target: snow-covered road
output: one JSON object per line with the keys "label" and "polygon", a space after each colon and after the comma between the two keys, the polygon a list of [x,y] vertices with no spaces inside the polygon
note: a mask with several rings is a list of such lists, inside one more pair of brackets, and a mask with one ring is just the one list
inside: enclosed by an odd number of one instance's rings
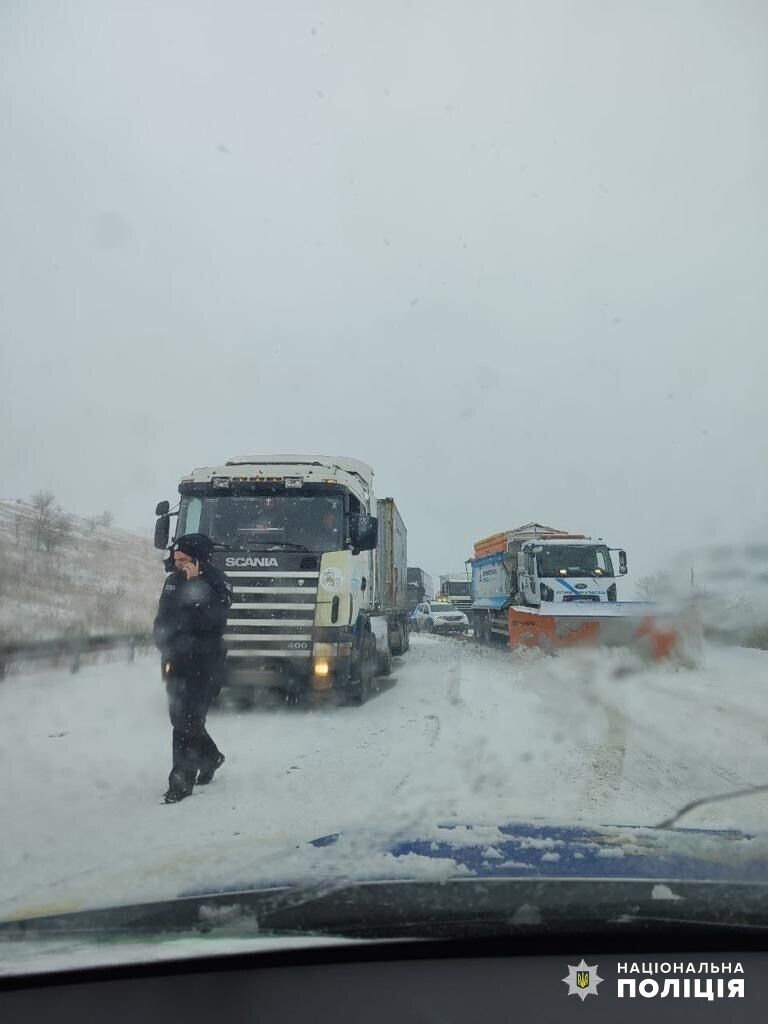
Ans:
{"label": "snow-covered road", "polygon": [[[283,854],[316,837],[342,831],[418,827],[441,820],[487,823],[537,819],[592,824],[655,824],[691,799],[768,781],[768,653],[708,647],[699,668],[634,667],[618,652],[573,652],[556,657],[478,648],[473,642],[418,636],[380,692],[361,708],[290,708],[265,705],[246,711],[213,710],[208,727],[228,760],[213,784],[177,806],[160,805],[169,767],[170,731],[156,657],[90,667],[73,676],[63,671],[14,675],[0,682],[0,822],[0,917],[171,896],[197,885],[276,876]],[[707,806],[686,816],[682,825],[768,830],[768,797],[755,796]]]}

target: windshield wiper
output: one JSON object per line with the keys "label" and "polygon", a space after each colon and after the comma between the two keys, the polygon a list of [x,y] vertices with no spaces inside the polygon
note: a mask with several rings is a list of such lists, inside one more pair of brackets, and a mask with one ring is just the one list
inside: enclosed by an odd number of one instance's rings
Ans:
{"label": "windshield wiper", "polygon": [[729,800],[744,796],[768,792],[768,784],[763,784],[712,796],[705,797],[689,802],[668,818],[653,827],[657,829],[671,829],[681,817],[693,809],[707,804]]}
{"label": "windshield wiper", "polygon": [[0,921],[0,941],[64,936],[68,939],[122,935],[168,939],[176,935],[229,935],[241,938],[326,935],[360,939],[532,937],[538,934],[609,933],[637,935],[651,926],[673,934],[675,930],[712,932],[768,930],[768,886],[763,882],[724,882],[669,880],[675,894],[668,898],[654,895],[655,879],[546,879],[535,877],[510,879],[456,878],[445,881],[402,880],[342,881],[308,885],[284,883],[253,889],[244,888],[137,905],[54,914],[48,916]]}
{"label": "windshield wiper", "polygon": [[305,552],[311,552],[308,547],[290,542],[271,542],[268,544],[259,544],[244,546],[232,545],[220,542],[214,542],[214,550],[241,551],[250,551],[289,550]]}
{"label": "windshield wiper", "polygon": [[303,545],[290,542],[274,542],[264,548],[264,550],[288,550],[304,552],[309,552],[311,549]]}

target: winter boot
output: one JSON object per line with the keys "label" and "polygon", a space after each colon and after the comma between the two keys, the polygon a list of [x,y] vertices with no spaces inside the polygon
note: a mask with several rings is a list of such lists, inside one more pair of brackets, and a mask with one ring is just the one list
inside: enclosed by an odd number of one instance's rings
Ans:
{"label": "winter boot", "polygon": [[206,785],[211,782],[217,769],[225,762],[225,756],[220,752],[213,762],[205,768],[200,770],[196,780],[198,785]]}
{"label": "winter boot", "polygon": [[166,804],[171,804],[179,802],[187,797],[191,795],[192,791],[178,788],[179,787],[170,787],[163,796],[163,802]]}
{"label": "winter boot", "polygon": [[169,775],[168,784],[168,789],[163,797],[163,801],[167,804],[179,802],[192,794],[195,775],[195,771],[187,769],[174,768]]}

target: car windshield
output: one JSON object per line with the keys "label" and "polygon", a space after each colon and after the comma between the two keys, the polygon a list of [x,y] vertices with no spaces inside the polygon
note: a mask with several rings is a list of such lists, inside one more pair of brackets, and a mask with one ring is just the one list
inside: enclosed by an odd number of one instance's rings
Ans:
{"label": "car windshield", "polygon": [[[251,947],[353,938],[530,936],[533,950],[559,930],[588,939],[607,923],[637,949],[675,919],[677,947],[694,948],[690,917],[755,936],[768,891],[768,401],[768,4],[757,0],[391,0],[261,0],[6,0],[0,4],[0,338],[2,343],[0,461],[0,973],[121,961],[142,928],[152,960],[178,954],[165,926],[186,924],[210,954],[223,931]],[[58,932],[56,961],[37,955],[31,922],[43,916]],[[100,937],[83,936],[94,912],[108,914]]]}
{"label": "car windshield", "polygon": [[343,548],[343,499],[318,496],[305,497],[280,495],[250,496],[223,495],[218,497],[182,497],[179,519],[179,534],[203,532],[216,543],[232,549],[253,550],[267,550],[277,547],[297,547],[307,551],[334,551]]}
{"label": "car windshield", "polygon": [[539,577],[575,576],[614,577],[613,567],[608,549],[603,546],[575,545],[553,545],[542,548],[536,555]]}

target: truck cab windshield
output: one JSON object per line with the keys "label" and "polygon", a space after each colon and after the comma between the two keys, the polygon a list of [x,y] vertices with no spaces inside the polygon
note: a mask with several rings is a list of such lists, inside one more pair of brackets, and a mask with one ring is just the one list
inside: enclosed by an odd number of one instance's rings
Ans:
{"label": "truck cab windshield", "polygon": [[608,548],[604,546],[576,545],[545,546],[536,552],[539,578],[561,577],[614,577],[614,572]]}
{"label": "truck cab windshield", "polygon": [[448,596],[466,596],[466,597],[470,596],[470,583],[468,582],[450,581],[446,586],[446,592]]}
{"label": "truck cab windshield", "polygon": [[184,496],[181,502],[179,526],[180,533],[200,532],[208,535],[216,543],[229,549],[244,550],[292,550],[318,552],[341,550],[344,542],[343,499],[339,496],[224,495],[213,497]]}

